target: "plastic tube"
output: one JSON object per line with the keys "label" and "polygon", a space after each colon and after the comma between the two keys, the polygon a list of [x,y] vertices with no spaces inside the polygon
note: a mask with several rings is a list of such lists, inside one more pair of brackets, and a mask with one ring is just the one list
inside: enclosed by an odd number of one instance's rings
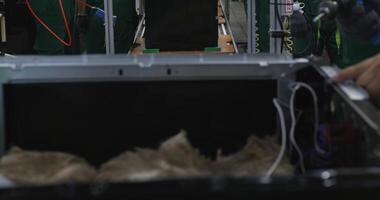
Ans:
{"label": "plastic tube", "polygon": [[72,36],[69,25],[68,20],[67,20],[63,5],[62,0],[58,0],[59,5],[62,15],[64,23],[65,28],[68,36],[68,41],[66,41],[62,38],[55,32],[38,16],[33,9],[32,5],[30,4],[29,0],[25,0],[27,6],[30,12],[35,19],[51,34],[62,44],[65,46],[69,46],[68,47],[72,45]]}

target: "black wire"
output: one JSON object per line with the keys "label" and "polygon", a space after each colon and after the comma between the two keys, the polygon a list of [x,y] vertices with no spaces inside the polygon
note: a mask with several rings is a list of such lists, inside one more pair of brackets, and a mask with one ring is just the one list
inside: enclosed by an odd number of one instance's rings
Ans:
{"label": "black wire", "polygon": [[[281,29],[281,31],[284,31],[283,25],[280,15],[279,10],[279,6],[278,8],[279,3],[278,0],[274,0],[275,12],[275,18],[277,19]],[[281,40],[281,53],[283,53],[284,41],[285,43],[284,38],[285,37],[282,37]]]}
{"label": "black wire", "polygon": [[280,25],[281,30],[283,30],[283,26],[279,11],[279,9],[278,4],[279,6],[278,0],[274,0],[275,12],[275,16],[278,21]]}

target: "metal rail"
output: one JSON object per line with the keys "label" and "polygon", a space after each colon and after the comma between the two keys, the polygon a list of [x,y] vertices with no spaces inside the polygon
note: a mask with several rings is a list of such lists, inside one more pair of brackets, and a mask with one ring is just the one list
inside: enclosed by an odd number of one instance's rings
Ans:
{"label": "metal rail", "polygon": [[113,5],[113,0],[105,0],[104,2],[105,20],[105,36],[106,50],[106,54],[109,55],[114,55],[115,53],[115,49],[114,30],[114,24]]}

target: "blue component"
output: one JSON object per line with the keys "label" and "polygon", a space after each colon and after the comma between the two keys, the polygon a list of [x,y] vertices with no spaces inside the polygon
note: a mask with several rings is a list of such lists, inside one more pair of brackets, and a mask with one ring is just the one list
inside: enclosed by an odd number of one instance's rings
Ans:
{"label": "blue component", "polygon": [[[104,10],[103,10],[99,8],[95,8],[96,10],[95,15],[102,20],[103,23],[105,23],[105,14]],[[117,17],[118,16],[113,16],[113,25],[115,25]]]}
{"label": "blue component", "polygon": [[377,45],[380,45],[380,33],[378,33],[372,38],[372,42]]}
{"label": "blue component", "polygon": [[104,23],[105,18],[105,14],[104,11],[99,8],[96,8],[96,10],[95,15],[100,18],[101,18]]}

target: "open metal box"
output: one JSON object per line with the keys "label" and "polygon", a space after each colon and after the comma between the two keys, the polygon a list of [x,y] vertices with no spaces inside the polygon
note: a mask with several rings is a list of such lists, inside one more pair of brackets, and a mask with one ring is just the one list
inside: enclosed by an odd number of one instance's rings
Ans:
{"label": "open metal box", "polygon": [[[289,177],[251,177],[241,178],[217,177],[205,179],[175,180],[141,183],[109,184],[105,183],[85,185],[71,184],[57,186],[30,188],[4,188],[0,190],[0,199],[150,199],[154,198],[167,199],[243,199],[254,198],[263,199],[284,197],[318,199],[322,197],[359,197],[372,187],[379,188],[378,171],[368,167],[375,167],[379,160],[379,112],[368,100],[351,101],[340,88],[328,82],[317,64],[304,59],[296,60],[286,57],[265,55],[257,56],[239,55],[227,56],[205,55],[181,56],[150,56],[137,57],[115,56],[65,57],[38,57],[2,58],[0,72],[0,111],[1,153],[14,144],[26,149],[63,151],[82,156],[93,164],[98,165],[125,150],[137,147],[155,147],[165,139],[183,129],[188,130],[191,143],[207,156],[214,156],[219,147],[228,152],[235,152],[243,146],[247,137],[252,134],[265,135],[279,132],[276,111],[272,103],[273,98],[279,98],[286,109],[291,91],[288,85],[296,81],[306,82],[316,90],[319,98],[320,121],[332,140],[332,153],[326,158],[309,156],[306,164],[310,172],[306,175],[296,175]],[[304,149],[310,148],[313,106],[308,94],[301,92],[297,97],[297,108],[304,113],[298,124],[296,131],[297,138]],[[329,168],[359,168],[364,170],[320,171]],[[374,197],[380,196],[378,190],[373,190]],[[296,156],[289,152],[296,164]]]}

